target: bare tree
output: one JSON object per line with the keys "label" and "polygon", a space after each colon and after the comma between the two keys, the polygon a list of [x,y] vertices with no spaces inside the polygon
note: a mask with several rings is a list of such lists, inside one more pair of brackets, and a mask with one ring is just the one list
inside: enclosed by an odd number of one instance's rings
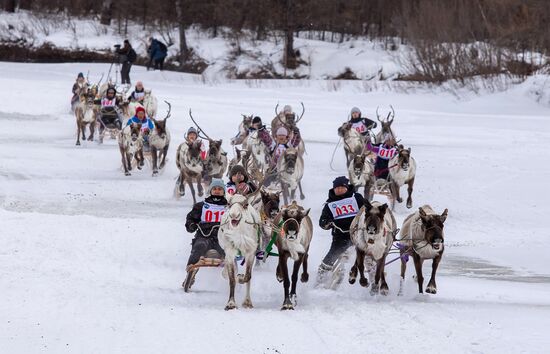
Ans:
{"label": "bare tree", "polygon": [[177,19],[179,29],[180,49],[179,58],[180,66],[183,66],[188,59],[189,53],[189,49],[187,44],[185,31],[186,27],[184,15],[184,7],[183,0],[177,0],[175,5],[176,9]]}
{"label": "bare tree", "polygon": [[8,12],[14,13],[16,8],[16,0],[4,0],[4,10]]}
{"label": "bare tree", "polygon": [[100,21],[101,24],[105,25],[109,25],[111,24],[112,16],[113,4],[113,0],[103,0],[101,16]]}

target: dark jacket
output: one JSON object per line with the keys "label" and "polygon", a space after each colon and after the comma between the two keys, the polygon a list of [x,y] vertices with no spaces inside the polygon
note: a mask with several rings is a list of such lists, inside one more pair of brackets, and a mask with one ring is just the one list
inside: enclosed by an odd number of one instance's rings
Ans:
{"label": "dark jacket", "polygon": [[165,58],[167,55],[167,50],[165,45],[156,39],[153,39],[150,46],[148,51],[149,51],[150,58],[154,60],[159,60]]}
{"label": "dark jacket", "polygon": [[333,226],[332,233],[333,237],[350,239],[349,229],[355,215],[354,213],[349,217],[339,219],[335,220],[334,216],[331,210],[331,203],[342,200],[347,198],[354,197],[357,203],[358,209],[354,212],[357,213],[362,206],[366,204],[370,205],[367,200],[366,202],[360,193],[355,193],[353,187],[349,186],[347,192],[341,196],[336,196],[333,189],[329,189],[329,195],[321,214],[319,221],[320,228],[328,229],[330,223],[334,223],[339,228],[348,232],[343,232],[334,227]]}
{"label": "dark jacket", "polygon": [[362,122],[365,126],[368,129],[360,134],[364,135],[367,135],[369,130],[373,129],[377,127],[377,123],[374,121],[364,117],[360,117],[358,118],[354,118],[350,119],[350,123],[353,123],[351,124]]}
{"label": "dark jacket", "polygon": [[[212,228],[217,225],[220,225],[220,221],[216,222],[206,222],[201,220],[202,210],[205,203],[219,205],[227,205],[228,203],[225,197],[220,197],[208,196],[204,201],[196,203],[193,207],[191,211],[187,214],[186,221],[185,225],[187,232],[192,233],[196,232],[195,237],[213,237],[217,238],[219,227],[215,228],[212,232]],[[198,229],[199,225],[202,232]],[[221,215],[220,218],[221,221]]]}
{"label": "dark jacket", "polygon": [[[250,181],[249,178],[248,174],[244,168],[245,167],[239,166],[241,165],[237,165],[233,167],[233,169],[239,172],[243,175],[244,179],[241,183],[245,183],[249,186],[249,190],[248,194],[251,193],[255,192],[257,188],[255,184]],[[233,183],[231,179],[235,173],[234,174],[229,176],[229,181],[226,185],[226,192],[229,194],[235,194],[237,191],[237,187],[234,182]]]}

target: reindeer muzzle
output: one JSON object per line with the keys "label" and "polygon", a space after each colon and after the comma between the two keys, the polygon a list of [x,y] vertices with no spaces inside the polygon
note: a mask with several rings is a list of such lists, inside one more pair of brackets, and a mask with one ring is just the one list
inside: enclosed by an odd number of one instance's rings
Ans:
{"label": "reindeer muzzle", "polygon": [[231,224],[233,227],[237,227],[240,223],[240,219],[233,219],[231,220]]}
{"label": "reindeer muzzle", "polygon": [[288,240],[291,241],[293,241],[297,239],[298,235],[296,231],[294,230],[290,231],[287,231],[286,235]]}
{"label": "reindeer muzzle", "polygon": [[404,171],[407,171],[409,167],[409,163],[405,163],[401,166]]}
{"label": "reindeer muzzle", "polygon": [[439,239],[436,239],[432,244],[433,249],[437,251],[439,251],[443,249],[443,240]]}
{"label": "reindeer muzzle", "polygon": [[137,135],[133,134],[131,137],[132,142],[133,142],[137,141],[137,137],[138,139]]}
{"label": "reindeer muzzle", "polygon": [[292,174],[294,173],[295,169],[294,167],[288,167],[286,170],[287,173]]}

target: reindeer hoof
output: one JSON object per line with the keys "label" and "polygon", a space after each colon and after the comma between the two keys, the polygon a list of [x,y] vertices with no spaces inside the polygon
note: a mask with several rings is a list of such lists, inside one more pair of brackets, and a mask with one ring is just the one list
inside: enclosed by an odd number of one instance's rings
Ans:
{"label": "reindeer hoof", "polygon": [[379,293],[379,285],[374,284],[371,286],[370,295],[373,296],[378,295]]}
{"label": "reindeer hoof", "polygon": [[246,308],[250,309],[254,307],[250,299],[246,299],[242,304],[243,309],[244,308]]}
{"label": "reindeer hoof", "polygon": [[203,196],[203,191],[202,190],[198,192],[198,196],[201,197]]}
{"label": "reindeer hoof", "polygon": [[276,274],[277,281],[281,283],[283,281],[283,277],[278,274]]}
{"label": "reindeer hoof", "polygon": [[390,290],[386,287],[381,287],[380,292],[381,295],[386,296],[388,295],[389,291]]}
{"label": "reindeer hoof", "polygon": [[281,310],[294,310],[294,307],[290,299],[286,299],[284,302],[282,307]]}
{"label": "reindeer hoof", "polygon": [[428,286],[426,289],[426,293],[432,294],[436,294],[437,292],[437,290],[435,286]]}
{"label": "reindeer hoof", "polygon": [[294,305],[292,306],[297,306],[297,296],[298,295],[294,294],[290,296],[292,304]]}
{"label": "reindeer hoof", "polygon": [[307,273],[302,273],[301,278],[301,282],[303,283],[307,283],[309,279],[309,274]]}
{"label": "reindeer hoof", "polygon": [[301,194],[300,197],[301,200],[304,200],[305,199],[305,195]]}
{"label": "reindeer hoof", "polygon": [[355,284],[356,280],[356,277],[352,277],[350,276],[348,280],[349,284],[353,284],[351,285]]}
{"label": "reindeer hoof", "polygon": [[158,171],[153,171],[152,176],[154,177],[158,176]]}
{"label": "reindeer hoof", "polygon": [[129,172],[125,172],[125,176],[131,176],[131,173]]}
{"label": "reindeer hoof", "polygon": [[365,278],[361,278],[359,282],[362,287],[368,287],[369,285],[369,283],[367,279]]}
{"label": "reindeer hoof", "polygon": [[406,207],[410,209],[411,207],[412,209],[412,200],[407,200],[407,202]]}
{"label": "reindeer hoof", "polygon": [[236,304],[232,303],[230,304],[229,302],[225,307],[225,309],[226,311],[235,309],[237,308]]}
{"label": "reindeer hoof", "polygon": [[87,140],[89,141],[93,141],[93,136],[90,136],[90,138],[89,136]]}
{"label": "reindeer hoof", "polygon": [[396,200],[398,203],[402,203],[402,201],[403,201],[401,197],[397,197],[399,198],[396,198]]}
{"label": "reindeer hoof", "polygon": [[80,141],[77,141],[76,144],[78,146],[82,145],[81,144]]}

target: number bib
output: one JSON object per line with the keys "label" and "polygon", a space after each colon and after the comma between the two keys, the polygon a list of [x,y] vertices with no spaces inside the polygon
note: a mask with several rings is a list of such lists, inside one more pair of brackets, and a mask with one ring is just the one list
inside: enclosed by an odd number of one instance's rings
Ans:
{"label": "number bib", "polygon": [[353,123],[351,127],[357,131],[357,132],[361,134],[366,132],[367,131],[367,127],[365,125],[362,121],[359,121],[361,122]]}
{"label": "number bib", "polygon": [[359,209],[356,198],[354,196],[333,202],[331,202],[328,204],[331,211],[335,220],[346,218],[353,217],[357,214]]}
{"label": "number bib", "polygon": [[104,98],[103,98],[101,102],[101,106],[104,107],[112,107],[116,106],[116,99],[108,100],[110,99]]}
{"label": "number bib", "polygon": [[221,219],[226,210],[226,206],[222,205],[211,204],[204,202],[204,204],[202,210],[201,219],[201,223],[221,222]]}
{"label": "number bib", "polygon": [[226,186],[226,192],[228,195],[232,195],[236,193],[236,185],[232,183],[228,183]]}
{"label": "number bib", "polygon": [[389,160],[390,159],[394,156],[396,152],[396,148],[388,148],[381,146],[379,146],[378,156],[382,158],[383,159]]}

